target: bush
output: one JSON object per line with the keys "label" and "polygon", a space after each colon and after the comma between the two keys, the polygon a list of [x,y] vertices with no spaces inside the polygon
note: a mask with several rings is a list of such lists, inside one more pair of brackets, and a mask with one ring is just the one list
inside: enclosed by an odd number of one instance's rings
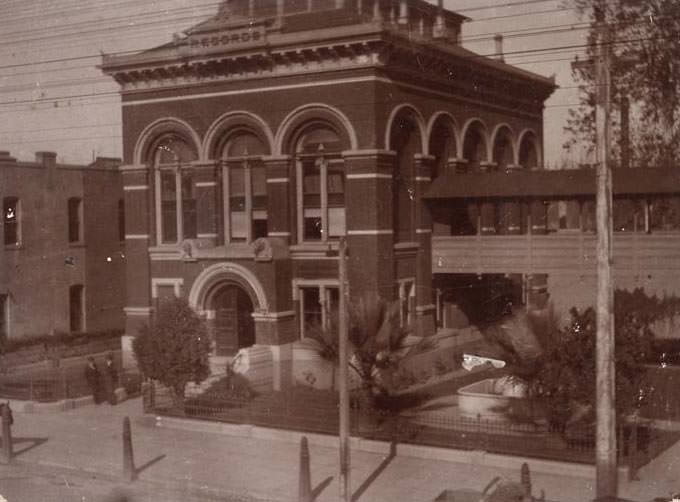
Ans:
{"label": "bush", "polygon": [[[570,324],[560,331],[560,335],[542,358],[543,363],[533,387],[536,394],[544,398],[549,417],[555,425],[563,425],[578,414],[583,418],[593,414],[596,397],[596,312],[592,307],[582,312],[572,308]],[[660,300],[645,295],[641,288],[631,292],[620,290],[615,291],[615,382],[616,410],[618,415],[627,415],[639,409],[649,397],[652,389],[645,383],[643,363],[650,358],[654,334],[651,329],[652,324],[664,314],[663,309],[659,309]]]}
{"label": "bush", "polygon": [[206,324],[194,311],[185,299],[175,298],[162,303],[159,307],[152,325],[143,327],[133,341],[133,349],[140,371],[148,378],[157,380],[172,390],[177,398],[183,397],[186,384],[191,381],[202,382],[209,374],[208,358],[210,346]]}

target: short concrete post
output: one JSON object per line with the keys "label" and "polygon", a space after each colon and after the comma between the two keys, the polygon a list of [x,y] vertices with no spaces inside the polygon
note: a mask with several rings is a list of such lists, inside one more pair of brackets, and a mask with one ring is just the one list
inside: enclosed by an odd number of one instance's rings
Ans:
{"label": "short concrete post", "polygon": [[125,416],[123,423],[123,476],[126,481],[131,482],[135,480],[135,471],[134,462],[130,421],[129,417]]}
{"label": "short concrete post", "polygon": [[521,468],[520,483],[523,490],[524,500],[531,501],[532,499],[532,489],[530,475],[529,467],[526,462],[522,464]]}
{"label": "short concrete post", "polygon": [[11,433],[12,415],[9,403],[2,405],[0,405],[2,409],[2,463],[7,464],[11,463],[13,458],[13,447]]}
{"label": "short concrete post", "polygon": [[310,457],[307,437],[303,436],[301,440],[300,453],[299,487],[299,502],[311,502],[312,499],[310,464]]}

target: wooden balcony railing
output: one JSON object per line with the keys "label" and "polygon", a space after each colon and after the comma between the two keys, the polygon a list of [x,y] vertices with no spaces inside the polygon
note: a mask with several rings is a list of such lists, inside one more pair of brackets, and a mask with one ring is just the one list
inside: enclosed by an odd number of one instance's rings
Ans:
{"label": "wooden balcony railing", "polygon": [[[564,231],[543,235],[491,236],[432,237],[432,273],[521,273],[525,274],[552,273],[587,275],[596,274],[596,235],[575,231]],[[638,233],[615,233],[613,243],[614,273],[635,276],[665,273],[680,274],[680,232],[652,234]]]}

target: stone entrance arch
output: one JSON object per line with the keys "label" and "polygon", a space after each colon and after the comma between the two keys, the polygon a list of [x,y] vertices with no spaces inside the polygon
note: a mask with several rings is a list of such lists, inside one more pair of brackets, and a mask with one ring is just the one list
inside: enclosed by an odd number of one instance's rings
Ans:
{"label": "stone entrance arch", "polygon": [[194,309],[206,316],[212,328],[215,345],[215,356],[234,355],[239,349],[252,346],[256,343],[255,323],[253,314],[265,314],[268,310],[268,305],[264,290],[256,276],[248,269],[240,265],[232,263],[219,263],[204,269],[194,282],[189,295],[189,301]]}

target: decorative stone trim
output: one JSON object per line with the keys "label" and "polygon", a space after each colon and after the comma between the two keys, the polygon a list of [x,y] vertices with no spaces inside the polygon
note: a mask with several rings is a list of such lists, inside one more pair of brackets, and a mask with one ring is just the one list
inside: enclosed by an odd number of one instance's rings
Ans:
{"label": "decorative stone trim", "polygon": [[124,313],[129,316],[147,316],[152,314],[155,308],[151,307],[135,307],[129,306],[123,308]]}
{"label": "decorative stone trim", "polygon": [[158,288],[162,286],[172,286],[176,297],[181,297],[181,289],[184,283],[184,278],[151,278],[151,298],[158,298]]}

